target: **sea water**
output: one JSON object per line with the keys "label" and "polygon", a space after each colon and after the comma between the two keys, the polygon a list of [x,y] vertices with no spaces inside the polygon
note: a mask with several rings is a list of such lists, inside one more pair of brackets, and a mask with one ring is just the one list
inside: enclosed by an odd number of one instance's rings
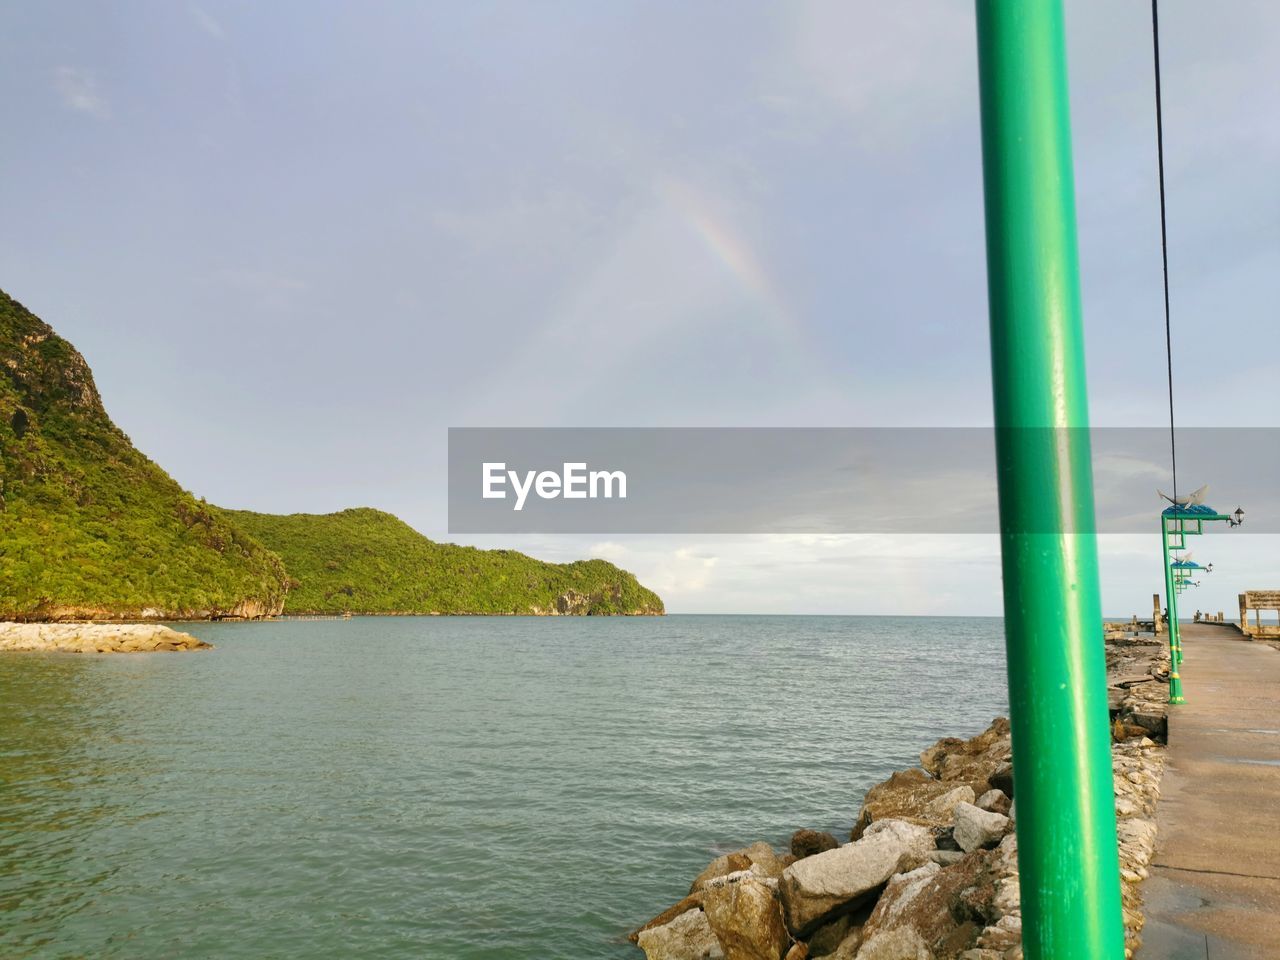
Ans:
{"label": "sea water", "polygon": [[112,655],[8,654],[0,658],[0,958],[413,958],[527,960],[642,957],[624,934],[685,895],[690,881],[714,856],[764,838],[782,849],[797,827],[827,829],[846,840],[864,791],[942,736],[975,734],[1007,709],[1001,621],[976,618],[670,616],[663,618],[399,618],[179,625],[217,648],[201,653]]}

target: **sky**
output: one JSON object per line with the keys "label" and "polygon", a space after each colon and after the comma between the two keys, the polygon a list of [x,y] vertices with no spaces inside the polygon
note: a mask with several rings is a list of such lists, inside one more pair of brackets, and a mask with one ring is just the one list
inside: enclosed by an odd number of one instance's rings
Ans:
{"label": "sky", "polygon": [[[553,561],[601,555],[635,572],[678,612],[996,614],[1001,606],[996,538],[813,536],[466,537],[446,531],[446,429],[451,426],[980,426],[991,420],[974,25],[971,4],[947,0],[900,4],[720,2],[160,2],[51,2],[0,7],[0,120],[6,133],[0,192],[0,286],[54,326],[88,358],[112,419],[186,487],[218,504],[276,512],[324,512],[362,504],[387,509],[434,538],[515,547]],[[1276,324],[1280,269],[1280,7],[1262,2],[1165,0],[1161,13],[1173,335],[1179,424],[1278,427]],[[1093,422],[1109,426],[1158,426],[1167,420],[1149,6],[1074,0],[1067,16],[1083,296]],[[1183,603],[1232,612],[1237,591],[1280,586],[1276,537],[1235,533],[1199,551],[1216,569]],[[1108,614],[1146,613],[1161,578],[1155,537],[1103,537],[1103,597]],[[1214,478],[1178,478],[1185,490]]]}

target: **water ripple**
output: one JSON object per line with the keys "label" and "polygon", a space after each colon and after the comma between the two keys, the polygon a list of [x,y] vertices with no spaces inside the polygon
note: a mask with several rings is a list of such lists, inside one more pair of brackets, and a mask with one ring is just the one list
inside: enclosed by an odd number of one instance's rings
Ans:
{"label": "water ripple", "polygon": [[690,880],[714,855],[761,838],[781,845],[799,825],[848,832],[863,790],[941,735],[975,733],[1004,708],[1001,626],[997,620],[909,618],[672,617],[660,619],[413,618],[267,624],[200,624],[188,629],[219,648],[200,655],[0,657],[0,957],[422,958],[508,960],[637,956],[624,932],[684,893]]}

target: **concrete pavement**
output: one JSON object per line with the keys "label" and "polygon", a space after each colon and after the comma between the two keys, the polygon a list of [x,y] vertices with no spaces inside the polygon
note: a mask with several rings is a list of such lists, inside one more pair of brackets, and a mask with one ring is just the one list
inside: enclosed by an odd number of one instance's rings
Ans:
{"label": "concrete pavement", "polygon": [[1181,673],[1187,704],[1170,708],[1168,760],[1157,813],[1158,841],[1150,877],[1142,886],[1147,920],[1138,960],[1277,960],[1280,956],[1280,650],[1265,643],[1248,641],[1229,626],[1184,623],[1182,633],[1185,658]]}

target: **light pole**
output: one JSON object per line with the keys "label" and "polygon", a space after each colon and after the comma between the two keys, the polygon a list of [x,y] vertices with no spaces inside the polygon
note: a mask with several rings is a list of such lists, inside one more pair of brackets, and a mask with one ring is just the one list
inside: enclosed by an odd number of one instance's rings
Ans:
{"label": "light pole", "polygon": [[1203,535],[1205,522],[1226,522],[1231,529],[1243,524],[1244,512],[1239,506],[1232,514],[1223,514],[1204,504],[1175,502],[1161,512],[1162,556],[1166,588],[1166,597],[1169,620],[1169,638],[1171,665],[1169,687],[1169,701],[1171,705],[1185,704],[1180,674],[1183,657],[1177,608],[1177,598],[1186,588],[1191,570],[1210,570],[1187,560],[1180,560],[1172,553],[1186,549],[1186,536]]}
{"label": "light pole", "polygon": [[988,284],[1008,675],[1013,746],[1024,953],[1027,960],[1120,960],[1124,955],[1104,651],[1098,636],[1101,616],[1076,240],[1062,0],[976,0],[981,105]]}

